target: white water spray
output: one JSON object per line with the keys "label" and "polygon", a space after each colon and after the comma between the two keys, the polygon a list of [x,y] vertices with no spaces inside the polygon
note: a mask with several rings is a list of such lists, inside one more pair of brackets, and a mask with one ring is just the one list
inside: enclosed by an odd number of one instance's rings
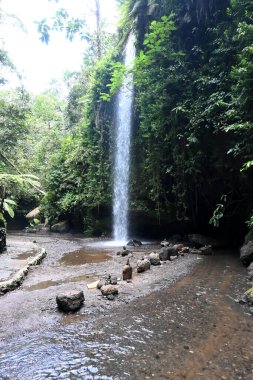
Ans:
{"label": "white water spray", "polygon": [[[126,242],[128,238],[128,220],[129,198],[129,178],[130,156],[130,145],[132,121],[132,113],[134,96],[133,73],[129,72],[125,77],[117,98],[116,115],[116,150],[114,174],[114,201],[113,206],[114,228],[114,239],[118,241]],[[124,61],[125,66],[129,69],[133,68],[133,64],[135,56],[135,38],[133,34],[130,34],[125,48]]]}

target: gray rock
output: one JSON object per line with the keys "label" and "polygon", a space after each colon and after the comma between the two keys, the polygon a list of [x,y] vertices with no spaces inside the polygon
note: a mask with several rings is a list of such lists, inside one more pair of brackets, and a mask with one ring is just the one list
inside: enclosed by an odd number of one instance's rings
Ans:
{"label": "gray rock", "polygon": [[117,255],[120,256],[124,257],[130,254],[132,252],[126,249],[124,249],[122,250],[117,252]]}
{"label": "gray rock", "polygon": [[104,279],[100,279],[97,285],[97,289],[101,289],[102,287],[102,286],[106,285],[106,280]]}
{"label": "gray rock", "polygon": [[114,301],[115,300],[115,296],[113,294],[109,294],[108,296],[107,294],[107,299],[111,301]]}
{"label": "gray rock", "polygon": [[142,245],[141,241],[134,239],[130,240],[127,244],[127,246],[131,246],[136,247],[142,246]]}
{"label": "gray rock", "polygon": [[111,279],[110,283],[113,285],[117,285],[117,277],[113,276],[115,277],[111,277]]}
{"label": "gray rock", "polygon": [[165,239],[160,243],[161,247],[168,247],[170,244],[170,242]]}
{"label": "gray rock", "polygon": [[178,256],[178,252],[176,248],[172,247],[163,247],[160,251],[159,256],[161,261],[165,261],[170,259],[171,256]]}
{"label": "gray rock", "polygon": [[200,251],[201,253],[199,254],[204,255],[208,256],[213,255],[213,253],[212,246],[210,245],[202,247],[201,246]]}
{"label": "gray rock", "polygon": [[114,285],[105,285],[101,287],[101,291],[102,295],[106,296],[107,297],[109,295],[117,295],[118,293],[118,288]]}
{"label": "gray rock", "polygon": [[191,248],[190,253],[195,254],[201,254],[201,251],[198,249],[192,249]]}
{"label": "gray rock", "polygon": [[151,265],[158,266],[156,265],[161,265],[160,257],[158,253],[156,253],[152,252],[152,254],[151,252],[149,256],[149,260],[151,264]]}
{"label": "gray rock", "polygon": [[85,300],[83,291],[75,290],[74,290],[58,295],[57,294],[56,301],[59,309],[66,312],[79,310]]}
{"label": "gray rock", "polygon": [[178,256],[170,256],[170,261],[174,261],[174,260],[178,259]]}
{"label": "gray rock", "polygon": [[253,272],[253,262],[248,266],[248,270],[251,271],[252,270]]}
{"label": "gray rock", "polygon": [[251,283],[253,280],[253,270],[250,270],[248,273],[247,278]]}
{"label": "gray rock", "polygon": [[246,244],[250,242],[251,241],[253,241],[253,229],[252,227],[245,237],[244,243]]}
{"label": "gray rock", "polygon": [[70,228],[68,221],[64,221],[57,223],[52,226],[51,225],[51,230],[52,232],[65,233],[69,232]]}
{"label": "gray rock", "polygon": [[173,245],[173,249],[174,247],[178,252],[183,251],[181,250],[185,247],[184,246],[183,244],[177,244]]}
{"label": "gray rock", "polygon": [[253,241],[251,241],[241,247],[240,252],[240,258],[241,262],[245,265],[249,265],[252,261],[253,263]]}
{"label": "gray rock", "polygon": [[188,240],[192,243],[198,248],[199,248],[203,246],[210,245],[213,247],[221,247],[222,245],[222,243],[216,239],[211,237],[209,237],[199,234],[192,234],[188,235]]}
{"label": "gray rock", "polygon": [[245,296],[243,296],[239,299],[238,303],[241,305],[245,305],[247,301],[246,300]]}
{"label": "gray rock", "polygon": [[123,280],[126,281],[131,280],[132,278],[132,272],[133,270],[130,264],[129,259],[128,259],[126,264],[123,269],[122,274]]}
{"label": "gray rock", "polygon": [[25,232],[28,233],[36,233],[37,231],[37,229],[36,228],[26,227],[25,228]]}
{"label": "gray rock", "polygon": [[146,258],[143,259],[138,261],[137,264],[137,273],[145,272],[145,271],[149,270],[151,265],[149,260]]}

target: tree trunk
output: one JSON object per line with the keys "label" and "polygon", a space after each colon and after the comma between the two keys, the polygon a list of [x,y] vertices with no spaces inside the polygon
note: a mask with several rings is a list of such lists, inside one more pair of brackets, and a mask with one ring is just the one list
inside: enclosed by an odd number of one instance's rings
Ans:
{"label": "tree trunk", "polygon": [[102,52],[101,41],[101,19],[100,4],[100,0],[95,0],[96,9],[95,13],[96,17],[96,34],[97,52],[97,58],[98,60],[101,59]]}

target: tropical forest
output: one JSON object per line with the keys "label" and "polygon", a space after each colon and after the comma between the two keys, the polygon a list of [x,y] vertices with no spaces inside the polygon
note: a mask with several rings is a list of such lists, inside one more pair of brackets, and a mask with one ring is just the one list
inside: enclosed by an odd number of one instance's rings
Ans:
{"label": "tropical forest", "polygon": [[[78,69],[66,70],[50,80],[44,89],[34,92],[27,86],[20,67],[13,59],[3,33],[0,43],[0,298],[2,314],[0,334],[4,347],[0,349],[0,379],[95,379],[250,380],[253,375],[252,319],[253,311],[253,15],[253,1],[244,0],[81,0],[74,17],[66,0],[36,0],[54,12],[41,14],[32,21],[35,26],[32,38],[46,51],[57,37],[74,48],[78,42],[81,61]],[[10,23],[15,26],[16,47],[26,26],[17,14],[5,10],[5,0],[0,3],[0,30],[7,30]],[[114,9],[117,14],[114,27],[107,26]],[[30,0],[22,0],[25,10],[28,15]],[[31,45],[28,57],[37,54]],[[64,47],[66,56],[73,54]]]}

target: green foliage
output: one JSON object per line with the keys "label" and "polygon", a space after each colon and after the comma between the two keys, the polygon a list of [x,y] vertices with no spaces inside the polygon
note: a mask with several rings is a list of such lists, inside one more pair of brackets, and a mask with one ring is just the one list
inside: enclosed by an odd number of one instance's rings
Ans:
{"label": "green foliage", "polygon": [[101,93],[100,98],[101,100],[106,101],[110,101],[112,96],[116,94],[122,83],[124,75],[126,71],[126,69],[123,63],[119,62],[115,62],[115,64],[112,60],[111,69],[110,67],[111,74],[110,83],[105,86],[110,90],[106,93]]}
{"label": "green foliage", "polygon": [[[140,189],[137,180],[133,178],[136,197],[147,198],[155,204],[157,211],[161,208],[169,213],[173,212],[179,220],[186,219],[196,220],[203,215],[217,227],[224,217],[238,214],[238,204],[244,201],[247,205],[245,210],[239,209],[244,218],[252,204],[245,188],[245,176],[252,166],[252,88],[251,84],[252,74],[251,26],[252,20],[250,16],[251,2],[241,1],[236,2],[229,10],[229,17],[223,4],[214,3],[207,9],[200,9],[184,2],[164,2],[166,11],[162,18],[152,21],[135,65],[135,81],[137,92],[137,104],[140,120],[140,130],[136,148],[142,152],[140,167],[143,172],[143,181]],[[221,194],[229,194],[230,200],[227,207],[220,201]],[[211,17],[212,6],[219,10],[219,18]],[[206,18],[200,19],[201,11]],[[244,177],[239,173],[242,167]],[[238,200],[238,191],[242,195]],[[171,17],[170,12],[175,12]]]}
{"label": "green foliage", "polygon": [[10,152],[17,144],[17,140],[21,141],[25,139],[29,129],[29,125],[27,121],[29,110],[29,105],[28,101],[29,99],[27,93],[20,91],[10,92],[12,91],[1,91],[0,94],[0,150],[6,152]]}
{"label": "green foliage", "polygon": [[8,213],[11,218],[15,217],[14,216],[14,211],[13,206],[16,206],[16,202],[10,199],[4,199],[3,204],[3,211]]}

